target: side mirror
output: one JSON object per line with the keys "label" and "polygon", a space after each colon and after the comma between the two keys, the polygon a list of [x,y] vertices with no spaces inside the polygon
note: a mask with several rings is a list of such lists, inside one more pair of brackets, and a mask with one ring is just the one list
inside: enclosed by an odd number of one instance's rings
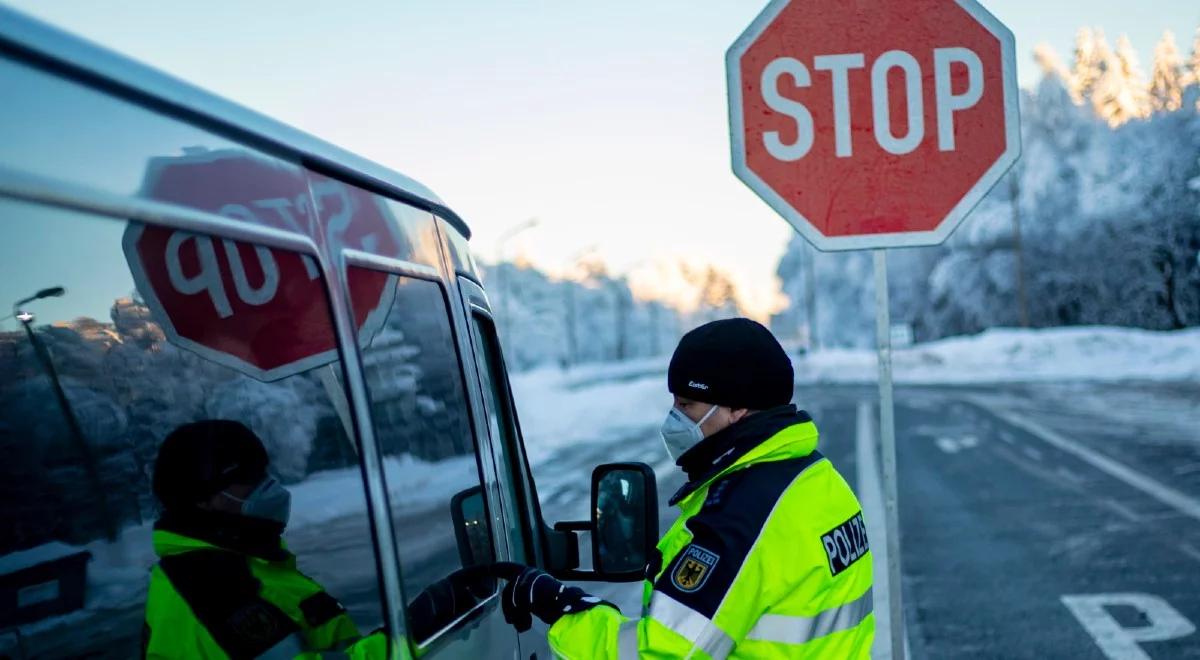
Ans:
{"label": "side mirror", "polygon": [[464,568],[494,563],[495,559],[491,550],[487,513],[481,486],[475,486],[456,493],[451,499],[451,513],[461,563]]}
{"label": "side mirror", "polygon": [[644,576],[645,568],[658,540],[657,490],[655,473],[644,463],[618,463],[598,466],[592,474],[592,532],[593,566],[597,573],[608,574],[613,581],[625,576],[640,581]]}
{"label": "side mirror", "polygon": [[[591,486],[591,519],[587,521],[565,521],[554,524],[554,531],[565,536],[568,564],[552,571],[557,578],[568,580],[588,580],[618,582],[635,582],[643,579],[645,568],[657,542],[659,526],[656,477],[652,469],[644,463],[614,463],[597,466],[593,471]],[[591,532],[593,571],[578,571],[578,547],[574,532]]]}

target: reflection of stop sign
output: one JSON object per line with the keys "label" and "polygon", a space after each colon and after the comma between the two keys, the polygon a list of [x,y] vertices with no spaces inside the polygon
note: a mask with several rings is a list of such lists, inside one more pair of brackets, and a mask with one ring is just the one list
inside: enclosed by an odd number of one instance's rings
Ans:
{"label": "reflection of stop sign", "polygon": [[773,0],[727,53],[733,167],[736,174],[819,249],[830,250],[927,245],[941,243],[1020,154],[1013,37],[1008,30],[974,0],[858,0]]}
{"label": "reflection of stop sign", "polygon": [[[314,258],[293,252],[131,221],[124,235],[124,249],[136,286],[171,342],[263,381],[279,379],[338,359],[337,346],[323,282]],[[323,179],[310,181],[301,170],[236,149],[153,160],[145,179],[143,196],[213,212],[241,221],[309,235],[319,244],[400,253],[403,239],[397,235],[396,220],[372,195],[332,180]],[[381,325],[395,293],[391,275],[352,267],[346,274],[360,341],[369,341]],[[313,214],[311,198],[316,198],[320,213]]]}

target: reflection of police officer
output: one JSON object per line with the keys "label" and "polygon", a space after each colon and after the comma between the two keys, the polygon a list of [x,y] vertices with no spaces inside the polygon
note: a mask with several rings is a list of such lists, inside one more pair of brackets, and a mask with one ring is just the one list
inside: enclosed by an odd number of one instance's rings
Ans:
{"label": "reflection of police officer", "polygon": [[180,426],[165,439],[155,463],[152,487],[165,512],[154,526],[153,543],[160,560],[152,570],[146,610],[144,646],[147,657],[259,658],[317,657],[321,651],[344,650],[352,657],[385,657],[386,638],[380,632],[363,639],[341,604],[318,584],[297,570],[295,558],[285,547],[281,538],[290,513],[290,493],[267,472],[268,458],[261,441],[244,425],[235,421],[209,420]]}
{"label": "reflection of police officer", "polygon": [[639,570],[643,567],[637,564],[635,557],[644,543],[634,537],[634,522],[637,517],[636,505],[642,500],[635,487],[640,488],[640,484],[624,482],[625,489],[620,495],[610,488],[600,489],[597,506],[599,510],[600,530],[607,536],[598,546],[604,570],[617,571]]}

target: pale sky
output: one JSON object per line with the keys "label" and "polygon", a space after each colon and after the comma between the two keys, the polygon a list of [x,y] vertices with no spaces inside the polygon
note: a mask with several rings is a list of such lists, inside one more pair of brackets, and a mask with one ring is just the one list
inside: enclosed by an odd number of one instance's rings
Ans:
{"label": "pale sky", "polygon": [[[482,259],[494,259],[499,235],[533,216],[541,223],[509,243],[505,255],[523,254],[541,267],[560,272],[578,252],[592,247],[619,272],[643,270],[660,258],[686,257],[711,262],[733,274],[753,312],[762,315],[775,297],[774,269],[793,230],[731,174],[729,161],[723,52],[766,4],[764,0],[608,0],[604,2],[511,0],[444,0],[420,2],[169,1],[3,0],[9,5],[300,128],[424,182],[465,218],[474,231],[473,248]],[[1122,32],[1130,36],[1148,73],[1154,43],[1165,29],[1173,30],[1186,55],[1200,18],[1197,0],[1106,1],[1102,0],[985,0],[985,4],[1017,37],[1019,78],[1024,87],[1036,82],[1038,72],[1029,55],[1036,44],[1046,41],[1068,61],[1075,32],[1082,25],[1101,27],[1113,41]]]}

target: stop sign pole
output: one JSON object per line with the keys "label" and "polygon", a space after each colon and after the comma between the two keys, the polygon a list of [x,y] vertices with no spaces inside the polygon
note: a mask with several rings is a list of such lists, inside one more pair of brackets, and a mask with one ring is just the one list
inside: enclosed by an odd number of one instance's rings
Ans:
{"label": "stop sign pole", "polygon": [[1020,145],[1014,38],[1011,32],[975,0],[855,0],[772,0],[735,42],[726,55],[729,100],[731,157],[734,173],[820,251],[874,250],[880,407],[880,435],[885,514],[891,658],[905,658],[886,248],[936,245],[942,243],[1019,158]]}

